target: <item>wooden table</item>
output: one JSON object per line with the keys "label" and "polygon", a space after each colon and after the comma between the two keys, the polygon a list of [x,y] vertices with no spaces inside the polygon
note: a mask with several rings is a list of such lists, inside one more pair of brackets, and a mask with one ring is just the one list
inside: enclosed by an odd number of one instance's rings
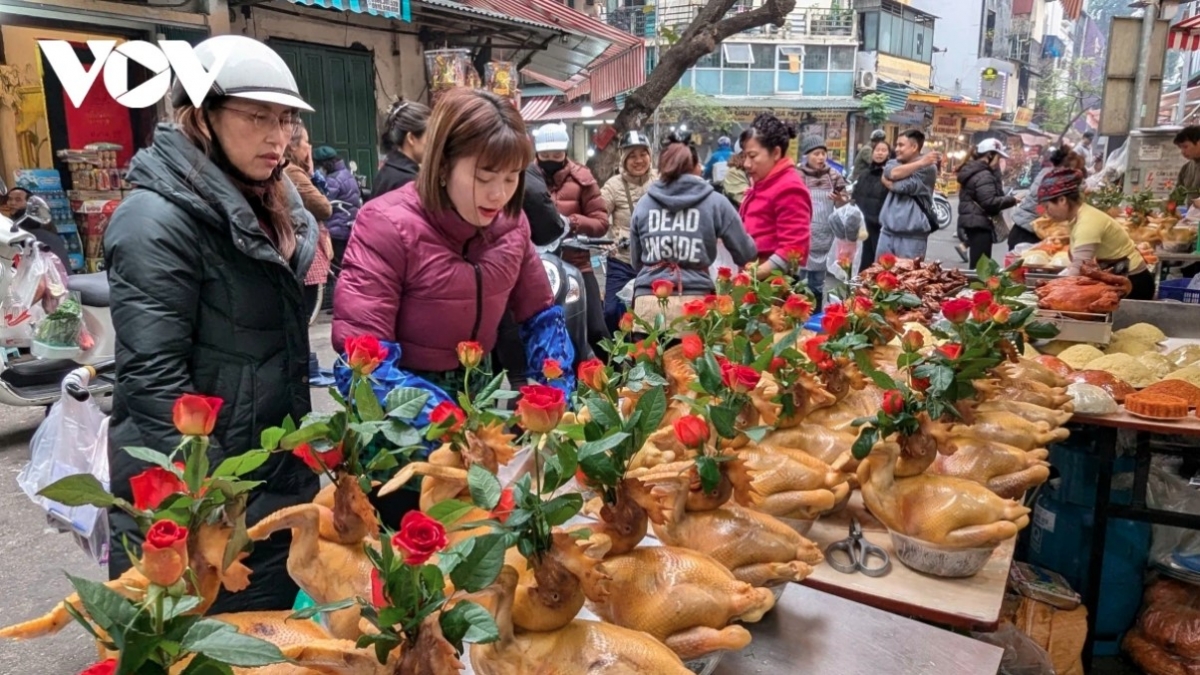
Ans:
{"label": "wooden table", "polygon": [[745,625],[753,637],[751,644],[740,652],[725,654],[713,675],[740,675],[786,673],[802,673],[806,675],[875,675],[881,673],[919,673],[923,675],[990,675],[997,672],[1004,651],[998,647],[813,589],[790,584],[775,608],[758,623]]}
{"label": "wooden table", "polygon": [[888,611],[952,627],[986,632],[996,630],[1016,540],[1006,542],[996,549],[986,565],[976,576],[963,579],[947,579],[935,577],[911,570],[895,558],[890,536],[882,525],[867,512],[861,501],[861,494],[856,492],[843,512],[821,518],[806,536],[824,549],[829,543],[847,538],[851,516],[857,516],[864,529],[864,537],[883,548],[892,556],[892,569],[885,577],[873,578],[860,574],[842,574],[826,564],[819,565],[802,584],[845,598]]}

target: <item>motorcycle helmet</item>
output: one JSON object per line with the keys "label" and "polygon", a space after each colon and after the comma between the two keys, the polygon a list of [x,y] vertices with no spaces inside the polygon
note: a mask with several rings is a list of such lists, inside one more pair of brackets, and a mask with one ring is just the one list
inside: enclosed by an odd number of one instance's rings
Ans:
{"label": "motorcycle helmet", "polygon": [[630,130],[622,138],[620,146],[621,151],[637,147],[642,147],[648,150],[651,146],[650,140],[645,135],[640,132],[635,130]]}
{"label": "motorcycle helmet", "polygon": [[570,138],[565,124],[559,123],[548,123],[538,128],[534,133],[535,152],[547,152],[566,151],[570,143]]}
{"label": "motorcycle helmet", "polygon": [[[242,98],[267,103],[274,103],[310,112],[315,111],[301,96],[295,78],[282,58],[272,49],[260,41],[242,35],[218,35],[205,40],[196,46],[194,52],[201,65],[209,72],[222,58],[223,60],[209,93],[213,95]],[[181,82],[176,78],[172,91],[172,104],[176,107],[190,104],[190,100]]]}
{"label": "motorcycle helmet", "polygon": [[870,135],[870,140],[873,142],[877,142],[885,140],[886,136],[885,132],[881,129],[875,129]]}

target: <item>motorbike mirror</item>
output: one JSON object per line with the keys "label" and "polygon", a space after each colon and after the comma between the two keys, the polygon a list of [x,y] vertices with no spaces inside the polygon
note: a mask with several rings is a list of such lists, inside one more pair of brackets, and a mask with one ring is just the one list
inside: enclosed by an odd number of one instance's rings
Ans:
{"label": "motorbike mirror", "polygon": [[50,208],[46,201],[42,198],[37,196],[32,196],[28,198],[24,216],[18,221],[18,225],[27,220],[35,222],[42,226],[48,226],[52,221],[52,217]]}

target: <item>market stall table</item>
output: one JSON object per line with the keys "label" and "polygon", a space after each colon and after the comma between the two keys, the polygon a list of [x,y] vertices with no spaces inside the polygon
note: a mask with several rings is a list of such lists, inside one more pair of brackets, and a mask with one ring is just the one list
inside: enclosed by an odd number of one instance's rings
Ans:
{"label": "market stall table", "polygon": [[1160,265],[1157,277],[1160,283],[1166,279],[1171,269],[1185,267],[1191,264],[1200,262],[1200,254],[1192,253],[1176,253],[1161,251],[1156,254],[1159,260]]}
{"label": "market stall table", "polygon": [[884,673],[920,673],[924,675],[981,675],[997,673],[1003,653],[998,647],[813,589],[790,584],[775,608],[758,623],[746,626],[753,636],[751,644],[740,652],[725,654],[712,675],[748,675],[754,673],[803,673],[807,675],[850,675]]}
{"label": "market stall table", "polygon": [[892,558],[892,569],[885,577],[873,578],[860,574],[842,574],[826,564],[818,565],[813,574],[803,581],[804,585],[877,608],[952,627],[980,631],[994,631],[998,626],[1001,607],[1015,546],[1015,538],[998,547],[983,569],[975,576],[963,579],[938,578],[911,570],[896,559],[891,539],[885,528],[867,512],[861,501],[861,494],[856,492],[845,509],[838,513],[820,518],[806,536],[824,550],[829,544],[846,538],[851,517],[856,516],[862,524],[865,538],[885,549]]}

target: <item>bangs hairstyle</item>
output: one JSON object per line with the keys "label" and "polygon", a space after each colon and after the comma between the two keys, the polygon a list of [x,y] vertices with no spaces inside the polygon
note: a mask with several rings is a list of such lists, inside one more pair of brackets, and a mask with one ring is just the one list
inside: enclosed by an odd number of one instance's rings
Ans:
{"label": "bangs hairstyle", "polygon": [[459,89],[446,94],[436,105],[430,117],[426,133],[426,150],[417,181],[418,194],[424,207],[434,212],[452,211],[454,207],[444,185],[453,167],[461,160],[475,157],[477,170],[499,172],[518,171],[518,188],[503,210],[508,217],[519,217],[522,210],[526,168],[534,159],[533,147],[520,114],[510,101],[489,92],[470,89]]}

